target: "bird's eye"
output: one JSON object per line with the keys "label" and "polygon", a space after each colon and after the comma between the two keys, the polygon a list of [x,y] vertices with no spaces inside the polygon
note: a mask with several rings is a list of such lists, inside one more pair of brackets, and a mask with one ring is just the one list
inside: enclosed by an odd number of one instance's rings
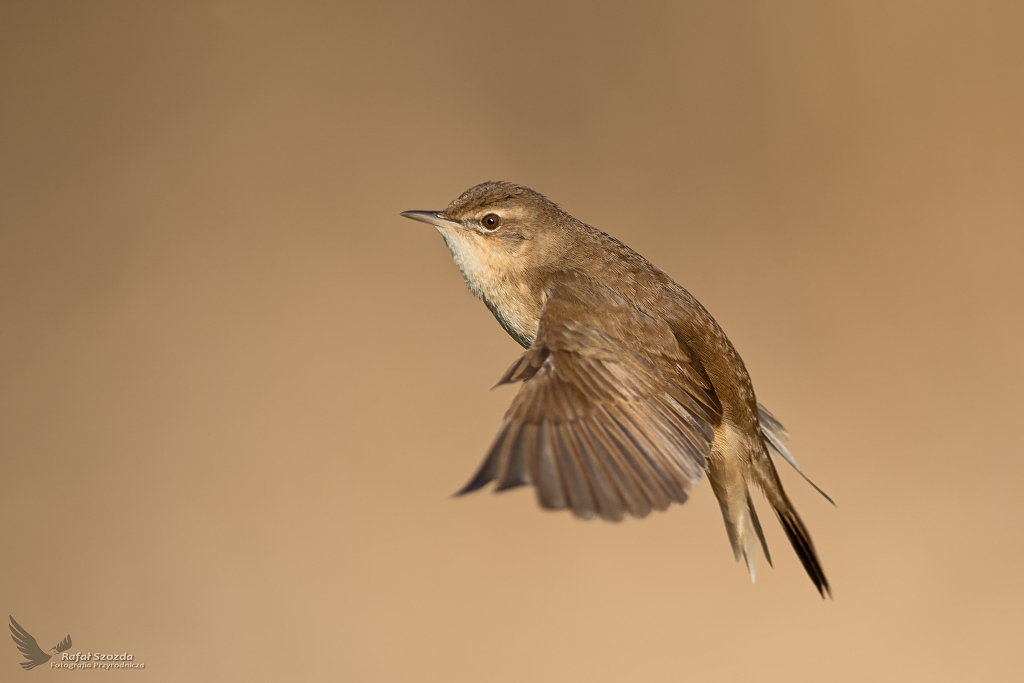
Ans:
{"label": "bird's eye", "polygon": [[484,229],[488,231],[494,231],[500,226],[500,217],[496,214],[490,213],[481,218],[481,224]]}

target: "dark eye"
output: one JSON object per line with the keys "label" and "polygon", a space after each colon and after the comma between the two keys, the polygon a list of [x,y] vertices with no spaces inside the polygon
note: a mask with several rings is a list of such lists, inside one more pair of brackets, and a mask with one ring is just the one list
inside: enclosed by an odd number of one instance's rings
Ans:
{"label": "dark eye", "polygon": [[494,231],[500,226],[500,217],[496,214],[490,213],[481,218],[481,224],[487,231]]}

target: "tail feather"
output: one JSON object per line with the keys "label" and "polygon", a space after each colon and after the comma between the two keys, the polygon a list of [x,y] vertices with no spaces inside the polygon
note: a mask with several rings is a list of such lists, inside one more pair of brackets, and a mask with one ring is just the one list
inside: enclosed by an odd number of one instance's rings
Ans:
{"label": "tail feather", "polygon": [[772,560],[766,540],[748,489],[747,496],[747,504],[753,529],[759,539],[763,553],[769,566],[773,566]]}
{"label": "tail feather", "polygon": [[727,532],[736,561],[744,560],[752,581],[756,581],[757,550],[756,546],[759,542],[770,567],[772,563],[767,544],[746,484],[742,479],[727,482],[720,476],[710,478],[722,512]]}
{"label": "tail feather", "polygon": [[757,483],[775,512],[793,548],[810,578],[822,597],[831,597],[830,586],[822,568],[809,533],[784,490],[773,462],[765,449],[754,460],[752,472]]}
{"label": "tail feather", "polygon": [[790,542],[809,576],[823,598],[827,596],[831,597],[830,586],[819,561],[810,536],[802,521],[793,508],[780,510],[776,508],[776,513],[783,527]]}
{"label": "tail feather", "polygon": [[760,429],[767,447],[772,451],[780,455],[799,473],[801,477],[834,506],[836,505],[833,499],[808,477],[802,470],[794,457],[788,449],[785,444],[789,437],[788,431],[777,418],[759,403],[757,407]]}

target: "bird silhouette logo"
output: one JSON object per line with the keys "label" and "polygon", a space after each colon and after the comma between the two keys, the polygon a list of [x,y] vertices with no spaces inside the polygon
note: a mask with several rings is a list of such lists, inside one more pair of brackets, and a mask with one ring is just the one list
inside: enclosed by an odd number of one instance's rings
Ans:
{"label": "bird silhouette logo", "polygon": [[[30,670],[39,665],[43,664],[52,658],[52,655],[45,652],[40,648],[35,638],[24,629],[11,615],[9,627],[12,633],[12,637],[18,649],[28,661],[19,663],[26,670]],[[50,650],[55,654],[58,654],[72,648],[72,637],[68,635]]]}

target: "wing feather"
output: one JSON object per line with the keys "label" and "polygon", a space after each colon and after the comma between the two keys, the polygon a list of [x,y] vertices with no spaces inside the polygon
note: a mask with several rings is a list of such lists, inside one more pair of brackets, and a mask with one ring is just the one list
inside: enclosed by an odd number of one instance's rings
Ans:
{"label": "wing feather", "polygon": [[[648,424],[638,415],[631,411],[626,411],[616,406],[613,414],[620,429],[638,445],[643,445],[651,458],[659,463],[669,479],[676,483],[678,489],[685,494],[687,488],[698,481],[691,478],[690,473],[685,469],[681,459],[676,456],[681,447],[655,427]],[[687,499],[684,494],[683,500]]]}
{"label": "wing feather", "polygon": [[530,446],[531,436],[535,438],[535,425],[527,424],[516,429],[513,424],[508,431],[508,436],[504,439],[498,452],[498,456],[500,476],[498,480],[497,491],[503,491],[530,483],[526,452]]}
{"label": "wing feather", "polygon": [[595,425],[582,422],[577,424],[577,437],[583,450],[593,454],[600,465],[606,473],[625,509],[630,515],[640,518],[647,516],[652,508],[651,502],[643,491],[630,467],[613,453],[595,434]]}
{"label": "wing feather", "polygon": [[706,461],[698,447],[690,441],[675,420],[662,414],[658,411],[655,403],[649,403],[638,406],[636,410],[637,417],[642,419],[645,431],[659,436],[666,447],[664,452],[692,484],[699,483]]}
{"label": "wing feather", "polygon": [[[689,487],[699,482],[706,468],[715,425],[721,418],[721,406],[707,377],[690,352],[663,321],[655,321],[604,292],[596,299],[606,307],[590,305],[572,308],[571,296],[553,289],[544,309],[534,344],[506,371],[499,383],[522,383],[480,468],[459,494],[475,490],[494,480],[497,492],[532,483],[540,505],[547,509],[570,509],[577,517],[619,521],[628,514],[638,518],[687,500]],[[645,331],[625,340],[629,330]]]}
{"label": "wing feather", "polygon": [[557,510],[565,509],[569,505],[559,466],[556,461],[555,450],[552,441],[551,426],[546,423],[540,423],[537,427],[537,436],[536,447],[532,456],[529,460],[532,479],[536,488],[538,500],[541,506],[546,509]]}
{"label": "wing feather", "polygon": [[621,521],[625,515],[625,506],[609,476],[594,452],[586,448],[582,439],[579,428],[581,421],[569,421],[560,426],[566,436],[565,440],[574,456],[581,465],[595,498],[598,514],[604,519],[612,521]]}
{"label": "wing feather", "polygon": [[[605,407],[594,419],[594,434],[605,446],[608,452],[631,470],[653,509],[663,511],[676,499],[673,494],[673,485],[668,482],[669,478],[655,458],[649,452],[638,445],[626,434],[620,430],[618,425]],[[685,493],[681,499],[685,502]]]}
{"label": "wing feather", "polygon": [[512,427],[507,421],[502,427],[483,461],[477,471],[468,483],[454,495],[459,496],[477,490],[499,476],[500,454],[501,448],[504,442],[509,436],[509,432]]}
{"label": "wing feather", "polygon": [[586,476],[574,450],[570,446],[564,430],[558,425],[553,425],[555,453],[565,480],[567,496],[569,500],[569,507],[576,516],[586,519],[592,518],[597,513],[597,506],[587,481]]}

